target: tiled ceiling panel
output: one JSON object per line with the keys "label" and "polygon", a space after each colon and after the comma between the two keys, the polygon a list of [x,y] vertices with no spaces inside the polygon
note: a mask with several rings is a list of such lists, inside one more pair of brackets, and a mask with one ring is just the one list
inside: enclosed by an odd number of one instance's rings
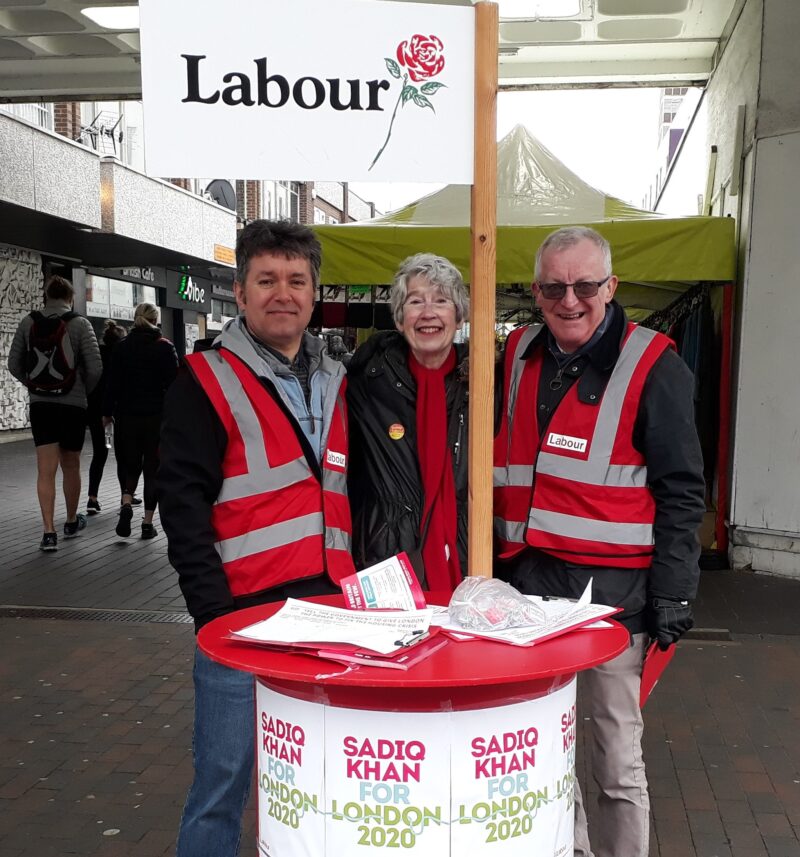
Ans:
{"label": "tiled ceiling panel", "polygon": [[598,0],[597,7],[598,14],[602,16],[624,16],[641,17],[649,15],[668,15],[684,13],[689,5],[690,0]]}
{"label": "tiled ceiling panel", "polygon": [[[501,86],[547,87],[567,82],[581,85],[701,83],[711,74],[716,48],[729,20],[734,16],[744,0],[581,0],[581,13],[568,20],[537,20],[533,14],[520,18],[518,5],[514,20],[503,20],[501,3],[499,73]],[[0,100],[140,98],[139,35],[137,29],[115,30],[98,26],[81,12],[90,5],[121,6],[137,5],[127,0],[0,0]],[[469,5],[469,0],[415,0],[419,2],[444,2],[454,5]],[[197,0],[204,3],[218,2],[224,8],[220,0]]]}
{"label": "tiled ceiling panel", "polygon": [[34,10],[10,8],[6,11],[0,11],[0,25],[9,30],[24,34],[59,33],[81,31],[85,29],[84,25],[73,16],[59,11],[53,11],[46,9],[38,9]]}
{"label": "tiled ceiling panel", "polygon": [[30,43],[48,53],[64,57],[97,56],[119,55],[119,49],[113,46],[102,36],[80,34],[82,35],[60,35],[34,36],[29,39]]}
{"label": "tiled ceiling panel", "polygon": [[11,39],[5,38],[0,38],[0,59],[26,59],[34,56],[33,51],[19,44]]}
{"label": "tiled ceiling panel", "polygon": [[635,19],[629,18],[617,20],[609,20],[601,21],[597,26],[597,37],[604,40],[617,40],[648,41],[652,42],[677,39],[683,32],[683,22],[678,18],[657,17],[659,18]]}

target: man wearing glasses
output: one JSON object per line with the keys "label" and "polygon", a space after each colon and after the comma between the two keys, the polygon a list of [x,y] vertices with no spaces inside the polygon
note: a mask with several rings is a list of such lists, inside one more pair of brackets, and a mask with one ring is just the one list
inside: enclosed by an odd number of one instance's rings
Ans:
{"label": "man wearing glasses", "polygon": [[692,627],[691,605],[699,577],[697,531],[705,509],[702,458],[693,415],[693,377],[666,336],[632,324],[613,297],[619,280],[612,274],[610,245],[598,232],[584,227],[566,227],[549,234],[537,252],[533,293],[545,323],[518,328],[509,335],[504,354],[502,404],[494,451],[495,523],[499,575],[524,593],[577,598],[591,580],[593,601],[623,608],[616,617],[631,632],[631,646],[614,660],[581,674],[592,728],[592,773],[599,787],[599,808],[592,827],[593,852],[590,848],[585,809],[576,783],[575,855],[603,857],[648,857],[649,801],[641,748],[643,723],[639,706],[640,671],[649,638],[665,649]]}

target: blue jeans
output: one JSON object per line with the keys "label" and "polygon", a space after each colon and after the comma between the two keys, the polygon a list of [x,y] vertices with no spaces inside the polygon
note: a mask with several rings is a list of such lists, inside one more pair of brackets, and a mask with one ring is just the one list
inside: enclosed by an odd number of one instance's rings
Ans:
{"label": "blue jeans", "polygon": [[176,857],[236,857],[239,852],[242,813],[248,798],[254,761],[255,727],[254,680],[252,675],[217,664],[196,648],[194,668],[195,712],[193,743],[194,780],[187,796],[179,831]]}

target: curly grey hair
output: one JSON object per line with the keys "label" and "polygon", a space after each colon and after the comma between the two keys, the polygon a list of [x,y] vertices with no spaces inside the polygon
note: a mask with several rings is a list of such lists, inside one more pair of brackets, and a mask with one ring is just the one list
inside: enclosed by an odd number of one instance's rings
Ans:
{"label": "curly grey hair", "polygon": [[571,226],[561,228],[549,234],[538,249],[535,258],[534,279],[538,282],[540,278],[542,257],[545,251],[550,250],[561,251],[573,246],[583,240],[587,240],[595,244],[602,252],[606,277],[612,274],[611,248],[609,242],[602,235],[592,228],[581,226]]}
{"label": "curly grey hair", "polygon": [[419,253],[404,259],[396,273],[390,295],[390,303],[394,321],[398,324],[402,324],[404,313],[404,304],[408,295],[408,283],[416,276],[423,276],[428,282],[439,290],[443,296],[453,301],[456,312],[456,322],[461,323],[469,318],[469,295],[460,273],[456,267],[446,258],[430,253]]}

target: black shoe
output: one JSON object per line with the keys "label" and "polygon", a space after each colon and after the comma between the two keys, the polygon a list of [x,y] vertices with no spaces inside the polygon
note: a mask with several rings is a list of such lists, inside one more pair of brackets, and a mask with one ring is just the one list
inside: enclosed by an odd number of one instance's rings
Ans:
{"label": "black shoe", "polygon": [[158,535],[158,531],[155,526],[151,523],[143,522],[141,526],[141,539],[150,539],[154,538]]}
{"label": "black shoe", "polygon": [[46,552],[52,552],[57,551],[57,533],[53,532],[45,532],[40,543],[40,550]]}
{"label": "black shoe", "polygon": [[100,513],[101,507],[98,500],[89,498],[87,502],[87,511],[88,515],[92,516]]}
{"label": "black shoe", "polygon": [[67,539],[76,537],[87,526],[87,518],[85,514],[81,513],[77,513],[75,522],[65,522],[64,527],[64,537]]}
{"label": "black shoe", "polygon": [[131,505],[134,506],[138,506],[142,504],[142,499],[135,496],[132,496]]}
{"label": "black shoe", "polygon": [[122,504],[119,515],[119,520],[115,530],[116,534],[121,537],[129,537],[131,534],[131,522],[133,515],[133,510],[131,504]]}

